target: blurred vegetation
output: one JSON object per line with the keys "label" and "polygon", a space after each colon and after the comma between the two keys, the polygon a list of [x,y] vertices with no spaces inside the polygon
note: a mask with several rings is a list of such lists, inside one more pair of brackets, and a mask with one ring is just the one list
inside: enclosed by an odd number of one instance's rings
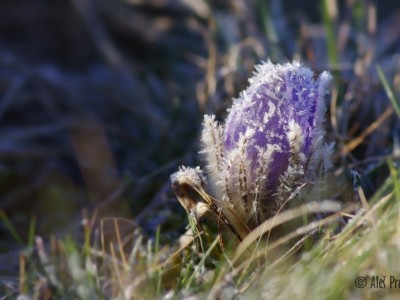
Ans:
{"label": "blurred vegetation", "polygon": [[[305,299],[306,287],[318,277],[303,275],[302,280],[274,275],[290,267],[294,260],[270,273],[258,276],[268,260],[264,257],[246,270],[254,271],[253,275],[231,265],[229,250],[224,254],[212,237],[200,245],[191,238],[182,239],[188,223],[187,216],[171,192],[169,176],[180,165],[198,165],[198,136],[203,113],[214,113],[221,119],[232,100],[245,87],[255,64],[268,59],[278,64],[297,58],[318,73],[327,69],[335,75],[327,118],[327,139],[336,142],[331,199],[344,204],[351,202],[372,198],[371,207],[364,206],[353,225],[332,239],[336,246],[329,250],[330,238],[312,249],[305,263],[295,266],[292,276],[302,276],[311,256],[320,258],[309,267],[327,274],[337,262],[350,260],[355,254],[350,249],[343,258],[339,251],[354,230],[353,250],[361,246],[356,242],[370,239],[377,252],[365,254],[341,286],[334,274],[324,283],[335,282],[348,291],[331,295],[363,298],[362,292],[352,293],[354,277],[359,270],[378,270],[384,275],[391,275],[390,261],[375,269],[371,257],[399,237],[395,228],[398,222],[400,138],[399,105],[400,91],[400,8],[398,1],[348,0],[344,1],[244,0],[215,1],[185,0],[29,0],[1,0],[0,9],[0,293],[10,298],[30,294],[30,299],[113,298],[148,297],[181,298],[198,293],[201,299],[211,290],[210,299],[240,297],[255,282],[253,292],[278,295],[279,291],[296,292],[287,288],[288,282],[297,282]],[[360,174],[360,186],[352,188],[351,168]],[[390,246],[384,252],[398,262],[397,248]],[[324,291],[336,287],[322,285],[313,298],[325,296]],[[304,235],[300,248],[307,244],[315,241]],[[276,255],[282,254],[292,246],[285,245]],[[376,223],[369,219],[372,209]]]}

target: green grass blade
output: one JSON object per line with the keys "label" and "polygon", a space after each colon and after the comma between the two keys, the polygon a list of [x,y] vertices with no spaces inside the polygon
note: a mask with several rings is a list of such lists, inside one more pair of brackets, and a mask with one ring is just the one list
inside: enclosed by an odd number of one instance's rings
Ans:
{"label": "green grass blade", "polygon": [[272,60],[277,60],[279,57],[279,41],[278,34],[276,31],[272,18],[269,5],[267,1],[266,1],[261,0],[257,1],[257,9],[263,26],[262,27],[265,35],[267,39],[270,44],[270,48],[271,52],[269,55]]}
{"label": "green grass blade", "polygon": [[17,231],[8,218],[3,210],[0,210],[0,220],[2,220],[4,224],[12,236],[19,245],[24,246],[25,246],[25,244],[22,240],[20,236]]}
{"label": "green grass blade", "polygon": [[[211,252],[217,244],[218,242],[218,237],[217,237],[204,254],[201,260],[198,265],[199,266],[204,266],[205,262],[205,261],[210,254]],[[193,273],[191,275],[186,284],[186,289],[189,289],[191,286],[193,281],[194,281],[196,273],[196,268]]]}
{"label": "green grass blade", "polygon": [[34,245],[35,238],[36,226],[36,217],[34,216],[32,216],[29,227],[28,238],[28,247],[33,247]]}
{"label": "green grass blade", "polygon": [[378,66],[377,64],[377,72],[380,80],[391,103],[394,108],[395,111],[399,118],[400,118],[400,105],[396,99],[392,90],[382,69],[379,64]]}
{"label": "green grass blade", "polygon": [[[158,262],[159,258],[160,237],[160,226],[157,226],[157,228],[155,240],[155,246],[154,248],[156,264]],[[161,292],[162,274],[162,269],[161,271],[160,269],[156,271],[156,277],[157,275],[156,282],[156,295],[159,296],[160,296]]]}
{"label": "green grass blade", "polygon": [[400,182],[398,176],[398,171],[395,166],[392,160],[388,159],[387,162],[389,168],[393,183],[394,191],[394,193],[398,201],[399,200],[400,202]]}
{"label": "green grass blade", "polygon": [[337,67],[338,61],[339,61],[339,57],[336,45],[337,45],[337,42],[335,34],[334,21],[333,17],[330,11],[329,10],[329,6],[328,1],[330,0],[323,0],[321,1],[322,11],[322,17],[325,28],[326,29],[327,37],[326,41],[327,43],[328,58],[330,62],[332,67]]}

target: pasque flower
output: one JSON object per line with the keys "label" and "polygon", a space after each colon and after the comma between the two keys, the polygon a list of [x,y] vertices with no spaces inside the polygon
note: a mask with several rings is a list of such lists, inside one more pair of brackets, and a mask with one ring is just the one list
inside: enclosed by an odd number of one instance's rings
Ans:
{"label": "pasque flower", "polygon": [[[329,158],[332,146],[324,144],[324,130],[322,126],[325,113],[325,103],[324,99],[331,76],[325,71],[316,78],[311,70],[297,62],[275,65],[269,62],[258,65],[248,87],[233,103],[224,122],[219,124],[213,115],[204,117],[201,139],[206,166],[207,188],[212,200],[208,201],[223,212],[229,221],[231,215],[250,228],[255,226],[273,214],[290,196],[295,190],[306,183],[315,183],[330,166]],[[189,170],[193,180],[196,174],[200,174],[205,183],[201,170],[184,168],[171,177],[174,184],[185,181]]]}

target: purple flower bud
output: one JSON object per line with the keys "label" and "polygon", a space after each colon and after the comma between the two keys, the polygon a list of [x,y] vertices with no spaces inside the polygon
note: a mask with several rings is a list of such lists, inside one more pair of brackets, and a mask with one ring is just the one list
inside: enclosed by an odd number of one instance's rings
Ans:
{"label": "purple flower bud", "polygon": [[[315,184],[330,166],[330,156],[333,145],[324,145],[324,131],[322,127],[325,110],[324,96],[331,78],[330,73],[324,72],[315,79],[312,71],[296,62],[281,65],[268,62],[257,66],[254,75],[249,81],[250,85],[233,103],[223,124],[219,124],[212,115],[204,117],[202,136],[203,153],[206,161],[207,183],[200,168],[182,168],[170,177],[179,200],[189,213],[199,217],[210,211],[222,218],[242,238],[254,227],[272,215],[288,200],[299,197],[310,196],[315,190],[302,191],[306,183]],[[206,184],[212,197],[204,190]]]}
{"label": "purple flower bud", "polygon": [[312,181],[329,167],[329,154],[332,148],[323,144],[324,134],[323,126],[325,107],[324,96],[331,78],[330,73],[324,72],[315,80],[312,71],[296,62],[277,66],[269,62],[256,66],[256,73],[249,81],[250,85],[234,102],[223,125],[218,124],[212,116],[205,116],[203,125],[202,140],[212,191],[221,206],[228,204],[246,223],[259,223],[272,213],[267,211],[278,202],[282,203],[288,196],[288,192],[305,182]]}

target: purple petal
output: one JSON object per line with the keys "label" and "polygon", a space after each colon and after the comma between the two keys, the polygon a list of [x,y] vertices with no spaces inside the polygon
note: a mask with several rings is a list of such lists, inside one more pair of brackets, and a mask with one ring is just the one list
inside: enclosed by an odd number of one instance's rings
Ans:
{"label": "purple petal", "polygon": [[224,145],[224,151],[225,155],[236,148],[240,135],[251,129],[256,131],[247,145],[247,157],[250,161],[250,176],[255,177],[255,171],[259,166],[259,149],[263,149],[269,146],[275,146],[280,149],[275,151],[268,165],[266,187],[268,194],[274,193],[279,183],[280,177],[288,167],[291,149],[288,137],[288,127],[289,121],[293,120],[299,125],[303,139],[300,149],[302,154],[306,157],[311,153],[316,132],[317,117],[323,119],[321,115],[316,117],[319,106],[323,105],[323,97],[320,93],[325,93],[325,88],[329,76],[325,76],[325,80],[314,81],[311,70],[297,63],[281,65],[274,65],[269,62],[257,67],[257,72],[250,81],[250,85],[234,103],[225,122]]}

